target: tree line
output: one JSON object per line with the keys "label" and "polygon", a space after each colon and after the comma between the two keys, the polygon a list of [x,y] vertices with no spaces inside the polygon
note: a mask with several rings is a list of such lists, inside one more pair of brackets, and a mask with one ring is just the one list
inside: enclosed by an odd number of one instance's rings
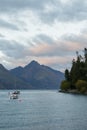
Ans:
{"label": "tree line", "polygon": [[75,90],[75,92],[83,93],[87,93],[87,48],[84,48],[84,54],[83,56],[78,53],[80,52],[76,51],[76,55],[77,55],[76,59],[73,59],[72,61],[72,65],[70,70],[66,69],[65,72],[65,81],[64,79],[61,83],[61,87],[60,85],[61,90],[66,91]]}

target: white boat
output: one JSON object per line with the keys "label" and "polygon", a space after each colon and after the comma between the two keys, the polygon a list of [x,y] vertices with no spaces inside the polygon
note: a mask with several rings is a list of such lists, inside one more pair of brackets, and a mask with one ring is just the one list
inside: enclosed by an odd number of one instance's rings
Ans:
{"label": "white boat", "polygon": [[[10,93],[10,99],[18,99],[19,97],[20,91],[19,90],[15,90],[15,91]],[[15,82],[15,89],[16,87],[16,80]]]}
{"label": "white boat", "polygon": [[9,93],[10,97],[10,99],[18,99],[19,97],[20,91],[16,90],[13,92]]}
{"label": "white boat", "polygon": [[20,94],[20,91],[18,90],[16,90],[12,93],[15,94]]}
{"label": "white boat", "polygon": [[10,95],[10,99],[18,99],[18,94],[11,93]]}

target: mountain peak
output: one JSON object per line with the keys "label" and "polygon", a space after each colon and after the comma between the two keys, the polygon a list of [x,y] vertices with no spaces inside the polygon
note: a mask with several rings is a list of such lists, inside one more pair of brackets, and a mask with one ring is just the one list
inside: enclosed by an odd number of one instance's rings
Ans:
{"label": "mountain peak", "polygon": [[30,66],[34,66],[41,65],[36,61],[34,60],[32,61],[27,65],[23,68],[29,68]]}
{"label": "mountain peak", "polygon": [[40,64],[36,61],[34,60],[29,63],[31,64]]}
{"label": "mountain peak", "polygon": [[0,70],[5,70],[6,72],[6,68],[1,64],[0,65]]}

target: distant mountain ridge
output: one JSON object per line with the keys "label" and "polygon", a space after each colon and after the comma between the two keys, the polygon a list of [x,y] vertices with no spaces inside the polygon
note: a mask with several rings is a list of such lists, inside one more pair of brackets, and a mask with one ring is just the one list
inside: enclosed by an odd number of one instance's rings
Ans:
{"label": "distant mountain ridge", "polygon": [[[59,88],[61,82],[64,78],[64,74],[62,72],[58,71],[55,70],[49,67],[44,65],[40,65],[38,62],[33,60],[33,61],[29,63],[29,64],[24,67],[22,67],[20,66],[10,70],[9,71],[2,66],[4,65],[0,65],[1,66],[3,67],[0,67],[0,88],[7,89],[15,89],[14,86],[14,81],[18,82],[16,84],[16,88],[21,89],[58,89],[58,86]],[[3,74],[4,72],[4,76],[2,76]],[[6,75],[7,72],[7,77]],[[10,86],[12,87],[9,87]]]}
{"label": "distant mountain ridge", "polygon": [[[20,88],[24,89],[28,87],[30,85],[28,84],[19,78],[12,74],[11,73],[10,71],[6,69],[3,65],[0,64],[0,89],[18,89],[16,88],[22,89]],[[16,82],[17,85],[15,85]]]}

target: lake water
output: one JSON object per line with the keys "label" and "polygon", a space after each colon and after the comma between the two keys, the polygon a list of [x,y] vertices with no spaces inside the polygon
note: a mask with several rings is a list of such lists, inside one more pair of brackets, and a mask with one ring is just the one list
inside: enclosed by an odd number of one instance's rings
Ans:
{"label": "lake water", "polygon": [[5,91],[0,91],[0,130],[87,130],[87,96],[59,93],[56,91],[49,91],[31,90],[22,90],[19,99],[15,100],[13,100],[9,99],[8,92],[10,91],[7,91],[3,90]]}

